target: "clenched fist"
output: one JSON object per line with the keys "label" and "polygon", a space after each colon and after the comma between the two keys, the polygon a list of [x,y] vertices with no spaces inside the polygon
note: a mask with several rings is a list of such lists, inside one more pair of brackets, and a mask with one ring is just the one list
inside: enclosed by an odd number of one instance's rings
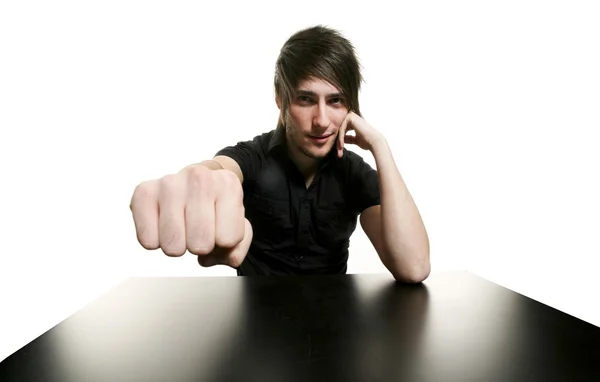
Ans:
{"label": "clenched fist", "polygon": [[143,247],[150,250],[161,248],[167,256],[181,256],[187,251],[198,256],[199,264],[206,267],[221,264],[236,268],[242,263],[248,251],[252,238],[252,227],[244,215],[243,194],[241,182],[233,172],[228,170],[211,170],[199,164],[185,169],[179,173],[144,182],[137,186],[131,200],[131,207],[138,240]]}

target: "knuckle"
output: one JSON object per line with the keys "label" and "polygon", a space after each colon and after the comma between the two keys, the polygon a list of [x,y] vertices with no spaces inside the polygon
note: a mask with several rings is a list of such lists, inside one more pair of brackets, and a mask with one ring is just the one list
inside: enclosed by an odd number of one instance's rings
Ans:
{"label": "knuckle", "polygon": [[200,184],[204,183],[209,175],[209,170],[200,165],[198,165],[190,168],[187,173],[187,177],[188,181],[189,182],[193,184]]}
{"label": "knuckle", "polygon": [[145,199],[152,195],[154,190],[156,186],[154,181],[144,181],[137,185],[134,190],[130,203],[130,207],[133,211],[137,202],[141,199]]}
{"label": "knuckle", "polygon": [[232,268],[238,268],[241,264],[237,259],[237,257],[235,256],[230,256],[227,260],[227,265]]}
{"label": "knuckle", "polygon": [[236,251],[236,253],[233,253],[229,256],[228,261],[229,266],[233,267],[234,268],[239,268],[241,265],[245,257],[240,251]]}
{"label": "knuckle", "polygon": [[218,172],[221,181],[224,187],[226,187],[229,189],[233,188],[237,189],[237,186],[240,186],[240,182],[239,179],[235,173],[231,171],[227,170],[223,170]]}
{"label": "knuckle", "polygon": [[150,187],[151,183],[150,181],[145,181],[140,183],[135,187],[133,196],[137,196],[147,194]]}
{"label": "knuckle", "polygon": [[231,234],[227,234],[229,235],[224,235],[219,241],[219,246],[225,248],[233,248],[242,240],[237,235]]}
{"label": "knuckle", "polygon": [[187,233],[186,232],[187,248],[190,253],[197,255],[205,255],[211,253],[215,246],[215,240],[214,231],[210,227],[192,223],[188,223],[186,227]]}
{"label": "knuckle", "polygon": [[169,190],[173,189],[177,187],[178,183],[177,175],[173,174],[168,174],[170,175],[163,176],[160,180],[160,184],[161,188]]}
{"label": "knuckle", "polygon": [[182,256],[185,252],[185,250],[181,250],[181,249],[169,246],[165,247],[161,247],[163,251],[164,254],[170,257],[178,257]]}
{"label": "knuckle", "polygon": [[243,203],[243,189],[238,177],[233,172],[229,171],[222,171],[222,173],[219,177],[217,184],[219,185],[215,189],[215,193],[220,196],[226,197],[229,202],[238,201],[234,204],[239,208]]}
{"label": "knuckle", "polygon": [[228,219],[223,226],[217,233],[216,241],[217,241],[219,247],[228,248],[234,248],[243,241],[244,237],[244,226],[237,224],[232,221],[234,219]]}
{"label": "knuckle", "polygon": [[214,245],[213,244],[209,244],[201,243],[201,244],[188,245],[188,251],[193,254],[203,256],[201,255],[206,255],[210,254],[213,250],[214,249]]}
{"label": "knuckle", "polygon": [[141,229],[141,231],[138,236],[138,240],[141,246],[146,249],[149,250],[153,250],[158,248],[158,239],[156,236],[152,235],[145,229]]}
{"label": "knuckle", "polygon": [[185,253],[186,249],[184,243],[182,243],[181,237],[182,236],[173,231],[167,238],[161,246],[162,250],[167,256],[176,257],[181,256]]}

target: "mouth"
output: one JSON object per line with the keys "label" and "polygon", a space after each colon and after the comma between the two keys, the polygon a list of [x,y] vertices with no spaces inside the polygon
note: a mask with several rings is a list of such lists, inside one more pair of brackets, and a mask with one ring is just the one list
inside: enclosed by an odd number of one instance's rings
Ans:
{"label": "mouth", "polygon": [[333,134],[329,134],[327,135],[319,136],[315,136],[309,135],[310,140],[316,143],[321,144],[325,143]]}

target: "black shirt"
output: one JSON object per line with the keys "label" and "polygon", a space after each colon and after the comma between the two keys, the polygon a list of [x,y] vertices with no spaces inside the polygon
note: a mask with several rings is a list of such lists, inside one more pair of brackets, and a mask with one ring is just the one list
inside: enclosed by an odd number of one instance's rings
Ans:
{"label": "black shirt", "polygon": [[279,128],[220,150],[216,155],[228,156],[237,162],[242,170],[245,213],[253,228],[253,239],[247,256],[237,271],[237,275],[337,274],[347,272],[349,240],[356,227],[359,214],[368,207],[380,204],[378,173],[356,153],[344,149],[344,157],[338,158],[335,146],[320,166],[310,186],[306,187],[304,177],[286,154],[285,129]]}

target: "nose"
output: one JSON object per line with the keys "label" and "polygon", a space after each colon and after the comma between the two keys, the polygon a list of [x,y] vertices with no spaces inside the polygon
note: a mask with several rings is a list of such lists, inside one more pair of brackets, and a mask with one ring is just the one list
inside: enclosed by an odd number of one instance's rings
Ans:
{"label": "nose", "polygon": [[315,115],[313,119],[313,123],[314,127],[321,129],[325,129],[329,126],[331,122],[330,120],[329,111],[325,102],[321,100],[317,105],[315,109]]}

